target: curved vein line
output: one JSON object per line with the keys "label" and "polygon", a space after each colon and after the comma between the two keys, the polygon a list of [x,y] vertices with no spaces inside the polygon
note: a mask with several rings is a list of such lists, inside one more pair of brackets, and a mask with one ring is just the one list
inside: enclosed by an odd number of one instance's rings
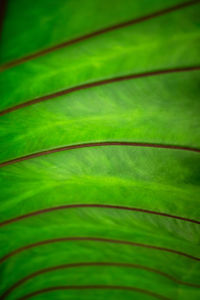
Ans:
{"label": "curved vein line", "polygon": [[95,142],[80,144],[70,145],[62,147],[50,149],[35,153],[16,158],[11,160],[0,163],[0,168],[13,164],[27,160],[54,153],[71,150],[83,148],[95,147],[110,146],[122,146],[141,147],[154,148],[165,149],[182,150],[195,152],[200,153],[200,149],[196,148],[189,147],[183,146],[172,145],[158,144],[133,142],[119,141],[108,141],[106,142]]}
{"label": "curved vein line", "polygon": [[39,270],[28,275],[24,277],[15,283],[3,293],[0,297],[1,300],[5,299],[8,295],[9,295],[16,289],[28,281],[34,278],[43,274],[53,272],[59,270],[74,268],[89,267],[105,267],[103,266],[110,267],[114,267],[129,268],[145,270],[145,271],[159,275],[168,279],[178,284],[183,285],[199,288],[200,288],[200,285],[196,284],[194,284],[182,281],[166,273],[156,269],[141,265],[137,264],[128,263],[112,262],[81,262],[77,263],[71,263],[59,265],[42,269],[39,269]]}
{"label": "curved vein line", "polygon": [[78,208],[99,208],[114,209],[121,210],[138,212],[156,215],[160,216],[165,217],[173,218],[179,220],[193,223],[198,224],[200,224],[200,221],[183,217],[178,216],[160,212],[156,211],[152,211],[150,210],[132,207],[115,205],[103,204],[71,204],[69,205],[65,205],[47,208],[36,211],[35,211],[6,220],[2,222],[0,222],[0,227],[2,227],[13,223],[18,222],[27,218],[29,218],[59,210],[71,209]]}
{"label": "curved vein line", "polygon": [[200,66],[189,66],[187,67],[179,67],[170,69],[166,69],[150,71],[145,72],[141,73],[132,74],[116,77],[102,80],[83,84],[79,85],[69,88],[50,94],[46,95],[18,104],[18,105],[7,108],[4,110],[0,111],[0,116],[2,116],[8,113],[33,105],[37,104],[41,102],[65,95],[70,94],[74,92],[95,87],[123,81],[140,78],[145,77],[155,76],[172,73],[183,72],[188,72],[200,70]]}
{"label": "curved vein line", "polygon": [[56,45],[39,51],[21,58],[12,61],[4,64],[0,66],[0,72],[28,61],[39,57],[52,52],[72,45],[97,36],[116,30],[146,21],[166,14],[170,13],[174,11],[179,10],[192,5],[199,4],[200,0],[192,0],[194,1],[189,1],[178,4],[155,12],[141,17],[113,25],[78,37],[71,40],[66,41]]}
{"label": "curved vein line", "polygon": [[127,245],[133,247],[140,247],[148,249],[161,251],[166,252],[180,256],[182,256],[196,261],[200,261],[200,258],[194,256],[187,253],[168,248],[145,244],[129,241],[124,240],[120,240],[96,237],[66,237],[62,238],[58,238],[41,241],[21,247],[7,254],[0,259],[0,265],[8,259],[16,255],[32,248],[35,248],[44,245],[56,243],[61,242],[83,241],[88,242],[98,242],[107,243],[118,244]]}
{"label": "curved vein line", "polygon": [[43,289],[36,291],[21,297],[16,300],[25,300],[38,295],[41,294],[53,291],[60,290],[77,290],[96,289],[104,289],[109,290],[107,289],[114,290],[124,290],[146,294],[155,298],[163,300],[170,300],[170,299],[162,295],[152,292],[148,290],[143,289],[131,286],[132,287],[128,286],[108,285],[78,285],[74,286],[73,285],[69,286],[56,286]]}

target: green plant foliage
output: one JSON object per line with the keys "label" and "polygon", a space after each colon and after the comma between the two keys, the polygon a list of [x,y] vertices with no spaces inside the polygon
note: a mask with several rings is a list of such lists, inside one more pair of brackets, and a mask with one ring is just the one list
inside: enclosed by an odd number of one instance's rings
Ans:
{"label": "green plant foliage", "polygon": [[85,299],[142,299],[195,300],[200,299],[200,140],[200,42],[200,1],[191,1],[183,4],[183,0],[108,0],[40,0],[7,0],[2,26],[0,52],[0,145],[0,300],[47,299],[57,300],[72,299],[80,300]]}

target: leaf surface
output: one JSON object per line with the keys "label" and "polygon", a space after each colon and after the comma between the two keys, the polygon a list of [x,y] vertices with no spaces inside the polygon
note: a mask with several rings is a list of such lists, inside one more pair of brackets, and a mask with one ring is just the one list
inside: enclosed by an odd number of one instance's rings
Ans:
{"label": "leaf surface", "polygon": [[200,219],[199,203],[200,187],[200,105],[199,101],[200,87],[200,59],[199,55],[200,19],[200,1],[187,2],[167,0],[106,1],[78,0],[43,1],[7,0],[2,26],[0,53],[0,138],[1,142],[0,163],[0,186],[1,190],[0,215],[0,299],[84,299],[148,299],[195,300],[200,298],[200,237],[199,233]]}

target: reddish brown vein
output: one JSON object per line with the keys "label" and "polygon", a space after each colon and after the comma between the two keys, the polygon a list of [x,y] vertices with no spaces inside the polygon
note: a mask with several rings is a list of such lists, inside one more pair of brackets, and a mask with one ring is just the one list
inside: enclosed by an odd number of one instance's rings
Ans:
{"label": "reddish brown vein", "polygon": [[170,300],[170,299],[166,297],[156,293],[150,291],[135,287],[131,286],[132,287],[128,286],[108,285],[75,285],[77,286],[72,285],[70,286],[59,286],[51,287],[39,290],[26,295],[19,298],[16,300],[25,300],[31,298],[35,296],[49,292],[61,290],[85,290],[89,289],[112,290],[120,290],[127,291],[136,292],[149,295],[150,296],[152,296],[158,299],[165,300]]}
{"label": "reddish brown vein", "polygon": [[163,9],[147,15],[134,19],[107,27],[90,33],[79,37],[56,45],[39,51],[35,53],[26,56],[15,60],[4,64],[0,67],[0,71],[6,70],[7,69],[18,65],[23,63],[41,56],[47,54],[65,47],[71,46],[72,45],[83,41],[109,32],[116,30],[136,24],[167,14],[184,8],[192,5],[199,4],[200,0],[194,0],[178,4],[174,6]]}
{"label": "reddish brown vein", "polygon": [[186,67],[183,67],[168,69],[150,71],[142,73],[125,75],[123,76],[106,79],[94,82],[83,84],[76,86],[63,90],[50,94],[33,99],[17,105],[6,109],[2,111],[0,111],[0,116],[2,116],[6,114],[32,105],[58,97],[72,93],[78,91],[95,87],[113,83],[123,81],[140,78],[145,77],[156,76],[171,73],[184,72],[188,72],[200,70],[200,66],[190,66]]}
{"label": "reddish brown vein", "polygon": [[6,9],[6,0],[0,0],[0,36],[2,32],[3,22],[4,18]]}
{"label": "reddish brown vein", "polygon": [[153,250],[161,251],[173,254],[197,261],[200,261],[200,258],[197,257],[184,252],[178,251],[173,249],[162,247],[146,244],[138,243],[130,241],[111,239],[96,237],[65,237],[63,238],[58,238],[41,241],[24,246],[13,251],[7,254],[3,257],[0,260],[0,264],[4,262],[8,259],[18,254],[30,249],[38,247],[44,245],[62,242],[85,241],[83,242],[95,242],[108,243],[126,245],[133,247],[140,247]]}
{"label": "reddish brown vein", "polygon": [[39,215],[57,211],[58,210],[74,209],[79,208],[101,208],[130,211],[145,213],[165,217],[171,218],[179,220],[193,223],[198,224],[200,224],[200,221],[195,220],[187,218],[169,214],[160,212],[143,209],[139,208],[123,206],[116,205],[100,204],[71,204],[69,205],[65,205],[47,208],[32,212],[10,219],[4,221],[0,223],[0,227],[2,227],[25,219],[28,218],[34,217]]}
{"label": "reddish brown vein", "polygon": [[120,146],[141,147],[154,148],[167,149],[182,150],[195,152],[200,153],[200,149],[191,147],[172,145],[157,144],[147,143],[143,143],[120,141],[109,141],[107,142],[99,142],[80,144],[72,145],[56,148],[35,153],[20,157],[4,162],[0,163],[0,168],[16,163],[35,158],[42,156],[47,155],[54,153],[71,150],[76,149],[93,147],[110,146]]}
{"label": "reddish brown vein", "polygon": [[1,300],[5,299],[8,295],[9,295],[16,289],[28,281],[36,277],[41,275],[59,270],[74,268],[89,267],[111,267],[128,268],[139,269],[144,270],[148,272],[157,274],[170,280],[178,284],[200,288],[200,285],[186,282],[180,280],[166,273],[156,269],[141,265],[129,263],[109,262],[80,262],[78,263],[63,264],[61,265],[41,269],[35,272],[24,277],[15,283],[3,293],[0,297]]}

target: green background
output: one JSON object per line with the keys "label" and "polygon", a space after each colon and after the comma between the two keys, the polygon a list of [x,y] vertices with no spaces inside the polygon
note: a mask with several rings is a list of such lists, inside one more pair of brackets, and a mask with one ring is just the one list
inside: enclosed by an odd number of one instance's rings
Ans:
{"label": "green background", "polygon": [[[97,285],[134,287],[157,294],[151,296],[143,292],[113,289],[59,290],[37,295],[33,299],[153,299],[200,299],[200,238],[199,223],[143,212],[104,207],[75,207],[68,209],[61,209],[37,215],[7,224],[0,224],[0,296],[21,279],[41,269],[75,263],[126,263],[135,265],[131,267],[123,265],[99,265],[65,268],[44,273],[29,279],[14,289],[5,299],[20,299],[29,293],[53,286]],[[129,26],[100,35],[46,54],[4,70],[4,64],[103,28],[147,15],[183,2],[173,0],[111,0],[107,1],[91,0],[43,0],[39,1],[7,0],[1,36],[0,57],[0,110],[72,87],[114,77],[166,69],[200,66],[200,2],[193,5]],[[129,207],[173,215],[194,220],[200,221],[200,153],[175,149],[165,149],[140,146],[136,147],[117,145],[76,149],[54,153],[0,167],[0,222],[43,209],[72,204],[102,204]],[[200,149],[200,77],[197,71],[177,72],[122,81],[78,91],[14,111],[0,117],[0,163],[31,154],[64,146],[96,142],[124,141],[139,143],[159,144]],[[3,260],[4,256],[22,247],[42,241],[82,236],[89,240],[65,240],[29,248]],[[148,247],[142,245],[164,248],[188,254],[192,257]],[[168,274],[171,278],[143,267]],[[123,243],[113,243],[109,240],[119,240]],[[127,241],[141,245],[127,245]],[[93,241],[88,238],[107,239]]]}

